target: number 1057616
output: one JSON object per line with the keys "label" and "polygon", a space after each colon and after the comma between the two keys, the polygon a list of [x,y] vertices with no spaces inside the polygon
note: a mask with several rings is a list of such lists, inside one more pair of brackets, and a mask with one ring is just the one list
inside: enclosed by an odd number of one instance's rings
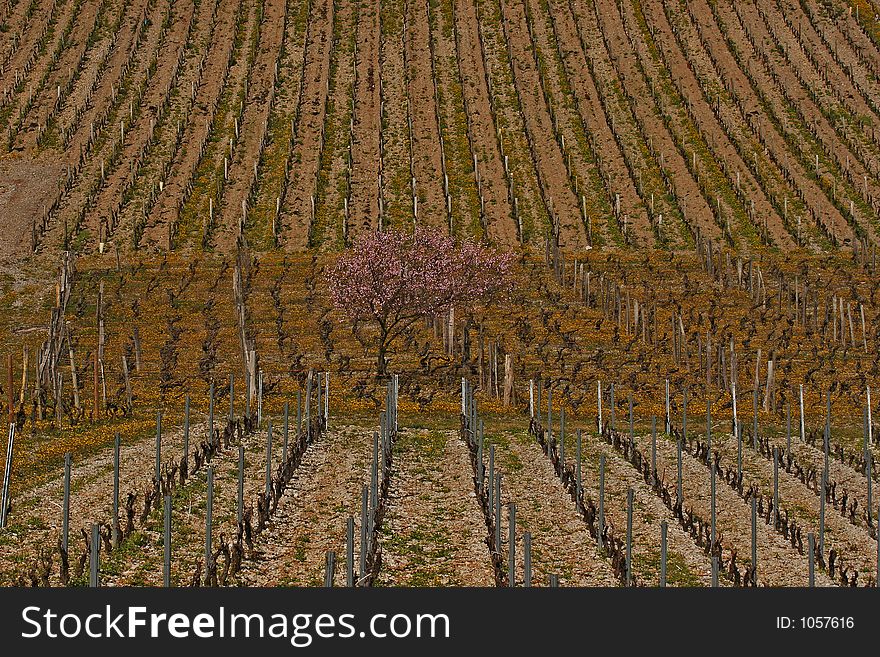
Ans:
{"label": "number 1057616", "polygon": [[854,618],[842,616],[805,616],[799,617],[777,616],[776,621],[776,625],[777,629],[850,629],[854,628]]}

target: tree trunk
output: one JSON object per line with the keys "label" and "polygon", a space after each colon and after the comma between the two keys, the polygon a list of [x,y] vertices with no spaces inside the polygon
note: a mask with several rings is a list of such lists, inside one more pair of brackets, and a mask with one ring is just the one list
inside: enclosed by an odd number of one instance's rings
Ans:
{"label": "tree trunk", "polygon": [[387,366],[388,364],[386,356],[387,352],[387,345],[383,336],[379,343],[377,357],[377,378],[382,378],[386,376],[387,372]]}

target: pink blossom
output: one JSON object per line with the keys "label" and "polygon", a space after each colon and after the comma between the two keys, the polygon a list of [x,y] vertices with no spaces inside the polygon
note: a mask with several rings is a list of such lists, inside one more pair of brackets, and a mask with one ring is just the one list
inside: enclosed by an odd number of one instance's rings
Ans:
{"label": "pink blossom", "polygon": [[393,340],[416,320],[443,312],[452,307],[467,307],[495,296],[510,294],[513,284],[512,269],[514,258],[511,252],[502,252],[480,245],[469,239],[459,242],[435,229],[419,228],[413,233],[398,231],[373,232],[362,234],[328,271],[328,283],[334,305],[352,321],[374,324],[379,330],[379,373],[384,374],[385,352]]}

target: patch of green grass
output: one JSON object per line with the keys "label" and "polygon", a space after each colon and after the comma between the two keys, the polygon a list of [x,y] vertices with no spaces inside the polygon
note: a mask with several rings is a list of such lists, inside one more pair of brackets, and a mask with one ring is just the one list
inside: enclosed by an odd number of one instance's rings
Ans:
{"label": "patch of green grass", "polygon": [[401,585],[419,587],[442,586],[448,584],[448,579],[451,573],[445,564],[452,555],[450,537],[444,532],[423,524],[409,533],[397,532],[385,541],[390,552],[407,556],[407,569],[405,579],[395,583]]}
{"label": "patch of green grass", "polygon": [[310,541],[310,537],[307,535],[301,535],[296,538],[294,546],[294,558],[299,561],[304,562],[306,558],[306,548]]}
{"label": "patch of green grass", "polygon": [[488,450],[488,445],[496,445],[502,448],[501,450],[496,450],[496,458],[503,469],[509,473],[518,472],[522,470],[524,466],[522,462],[514,451],[510,449],[511,441],[515,440],[520,443],[526,443],[531,442],[531,438],[527,432],[521,431],[513,433],[506,431],[501,433],[485,434],[484,437],[487,445],[486,449]]}
{"label": "patch of green grass", "polygon": [[[667,550],[667,585],[679,587],[704,587],[703,583],[699,576],[691,571],[681,554],[671,550]],[[643,584],[649,585],[659,583],[661,555],[659,549],[650,551],[646,554],[633,555],[633,571]]]}
{"label": "patch of green grass", "polygon": [[137,558],[150,541],[149,537],[143,530],[138,529],[119,543],[118,547],[108,554],[102,552],[100,568],[102,575],[109,575],[116,576],[121,575],[129,561]]}
{"label": "patch of green grass", "polygon": [[412,451],[417,451],[420,458],[427,460],[436,460],[442,457],[447,438],[445,434],[437,430],[426,432],[422,431],[401,431],[394,446],[402,452]]}

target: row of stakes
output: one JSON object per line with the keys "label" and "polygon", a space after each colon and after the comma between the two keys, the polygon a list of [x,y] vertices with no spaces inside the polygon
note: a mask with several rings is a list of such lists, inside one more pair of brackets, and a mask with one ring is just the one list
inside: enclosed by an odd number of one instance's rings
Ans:
{"label": "row of stakes", "polygon": [[[825,553],[825,495],[820,495],[819,533],[817,538],[813,532],[808,533],[808,580],[811,587],[815,585],[815,566],[816,546],[820,555]],[[682,485],[682,442],[687,431],[687,410],[688,392],[686,388],[683,393],[682,433],[677,441],[677,503],[682,504],[684,500]],[[825,490],[829,469],[831,423],[830,394],[826,398],[826,418],[824,434],[824,468],[821,480],[821,490]],[[870,410],[865,411],[865,452],[867,456],[867,501],[869,512],[873,508],[870,452],[867,447],[871,444],[871,429]],[[627,498],[627,519],[626,560],[627,584],[631,583],[632,517],[633,489],[629,487]],[[605,457],[603,453],[600,457],[599,472],[599,500],[598,504],[599,548],[603,548]],[[710,507],[711,541],[714,548],[716,534],[716,469],[710,466]],[[542,382],[532,379],[530,383],[529,412],[532,419],[542,411]],[[773,448],[773,503],[774,523],[778,520],[779,506],[779,449]],[[756,573],[758,568],[757,547],[757,499],[751,497],[751,557]],[[667,545],[667,521],[661,521],[661,558],[660,587],[666,587]],[[578,491],[582,491],[581,429],[576,432],[576,461],[575,468]],[[742,424],[735,420],[737,443],[737,477],[742,478],[742,451],[743,447]],[[711,437],[712,431],[711,405],[707,403],[706,435],[707,439],[707,465],[712,463]],[[657,417],[652,416],[651,446],[652,471],[656,472]],[[560,408],[560,460],[565,464],[565,410]],[[673,431],[668,379],[666,385],[666,431],[670,436]],[[609,387],[610,405],[610,429],[616,429],[615,404],[615,387],[613,383]],[[552,389],[547,387],[547,426],[551,436],[553,430]],[[597,383],[597,427],[602,431],[602,381]],[[753,449],[758,449],[757,393],[755,393],[755,411],[753,434]],[[718,586],[718,558],[712,556],[712,586]],[[633,399],[629,395],[629,434],[634,437]],[[803,386],[800,390],[801,416],[801,437],[805,436],[803,414]],[[791,416],[789,411],[787,426],[787,442],[789,453],[791,449]],[[877,556],[877,586],[880,587],[880,541],[878,541]],[[880,505],[876,516],[880,520]]]}
{"label": "row of stakes", "polygon": [[[170,493],[164,496],[164,533],[163,586],[171,587],[172,542],[172,503]],[[115,548],[120,538],[119,512],[121,437],[117,432],[114,442],[113,514],[112,543]],[[64,552],[68,550],[69,535],[72,457],[67,452],[64,464],[64,489],[61,542]],[[208,464],[205,540],[205,573],[212,557],[212,522],[214,487],[214,466]],[[304,418],[306,427],[311,427],[313,377],[311,371],[307,380],[304,406],[302,390],[297,390],[296,432],[301,434]],[[100,554],[100,523],[91,526],[89,586],[99,587]],[[315,399],[319,414],[323,412],[325,427],[329,419],[329,372],[318,374]],[[245,462],[244,445],[238,445],[237,524],[242,523],[244,504],[244,476]],[[267,422],[265,490],[267,496],[271,490],[273,435],[273,427],[271,417]],[[162,460],[162,411],[156,411],[155,480],[160,481]],[[285,401],[283,411],[282,463],[287,460],[290,416],[290,403]],[[190,396],[185,397],[183,458],[188,460],[190,431]],[[212,436],[214,423],[214,382],[210,386],[207,436]],[[257,405],[258,427],[262,425],[262,372],[258,373]],[[235,419],[234,396],[235,388],[234,375],[230,375],[229,392],[230,397],[229,420]],[[11,459],[8,455],[2,498],[6,500]],[[245,417],[250,417],[251,405],[250,396],[246,394]],[[10,425],[10,451],[15,425]]]}
{"label": "row of stakes", "polygon": [[[473,437],[476,444],[475,477],[478,495],[485,498],[487,508],[491,510],[491,529],[493,530],[494,548],[500,557],[503,535],[502,524],[503,516],[502,493],[503,476],[500,468],[496,468],[495,445],[488,445],[488,470],[484,458],[486,449],[484,421],[479,417],[477,402],[473,386],[466,379],[462,379],[462,404],[461,411],[466,429]],[[507,586],[516,586],[518,581],[516,570],[516,502],[509,502],[506,506],[507,516],[507,561],[506,582]],[[532,555],[532,533],[526,530],[523,534],[523,573],[521,582],[523,587],[532,587],[534,582]],[[550,573],[547,580],[548,586],[559,587],[559,574]],[[496,567],[503,568],[499,558]]]}
{"label": "row of stakes", "polygon": [[[385,409],[380,415],[380,430],[373,433],[373,446],[369,484],[363,483],[361,493],[360,545],[357,571],[355,567],[355,519],[351,515],[346,519],[345,587],[369,587],[373,585],[378,565],[379,546],[378,541],[381,519],[384,512],[384,502],[390,479],[392,450],[398,431],[398,407],[399,379],[396,373],[386,385]],[[330,549],[325,554],[325,566],[324,587],[333,587],[337,566],[337,553]]]}
{"label": "row of stakes", "polygon": [[[356,579],[353,571],[354,519],[350,517],[347,523],[347,585],[365,580],[366,556],[372,548],[374,528],[368,527],[378,505],[379,437],[379,432],[374,437],[374,454],[370,489],[364,486],[362,507],[361,546],[361,576]],[[501,472],[494,473],[494,446],[490,446],[488,487],[495,514],[496,545],[501,545]],[[627,497],[626,575],[628,585],[632,580],[632,517],[633,491],[630,487]],[[65,456],[65,481],[62,543],[66,551],[69,530],[70,454]],[[113,540],[118,541],[119,456],[120,442],[117,434],[114,446],[114,513]],[[515,545],[515,503],[508,504],[509,549],[509,581],[514,583]],[[165,497],[165,586],[170,585],[170,496]],[[90,584],[97,585],[98,577],[99,525],[92,525]],[[5,525],[11,460],[8,455],[12,449],[15,427],[10,425],[3,491],[2,520]],[[600,458],[599,485],[599,545],[601,549],[604,526],[604,490],[605,458],[603,454]],[[206,559],[210,559],[211,539],[210,525],[213,490],[213,466],[208,467],[208,506],[206,514]],[[394,433],[397,428],[397,379],[395,375],[386,395],[386,417],[390,412],[394,421]],[[524,585],[531,586],[531,535],[524,533]],[[757,570],[757,519],[756,500],[752,497],[751,538],[752,562]],[[660,586],[666,586],[666,540],[668,527],[665,519],[661,524],[661,561]],[[536,411],[541,409],[541,382],[532,380],[530,384],[530,416],[535,417]],[[825,461],[822,483],[827,480],[830,436],[830,398],[827,407],[824,447]],[[816,536],[808,533],[809,583],[814,585]],[[711,533],[713,542],[716,535],[715,469],[711,467]],[[679,438],[677,448],[677,502],[682,503],[682,442]],[[824,554],[825,496],[820,494],[820,523],[818,541],[819,552]],[[243,505],[243,446],[239,446],[239,484],[238,517],[240,522]],[[268,424],[266,485],[268,490],[271,480],[272,420]],[[156,471],[158,480],[161,464],[161,411],[157,414]],[[576,472],[578,491],[582,490],[581,471],[581,431],[577,431]],[[462,409],[466,418],[474,392],[463,379]],[[778,513],[778,451],[774,449],[774,514]],[[383,454],[390,449],[389,423],[386,419],[382,424],[381,439]],[[331,584],[335,565],[335,552],[327,552],[326,583]],[[186,398],[183,453],[187,454],[189,431],[189,397]],[[738,476],[742,475],[742,426],[737,421],[738,453]],[[652,469],[656,472],[656,418],[652,418]],[[560,459],[564,462],[564,408],[560,412]],[[615,428],[614,383],[610,385],[610,427]],[[548,430],[552,433],[552,388],[547,389]],[[480,447],[480,480],[485,477],[482,462],[483,431],[481,422],[477,433]],[[687,390],[683,395],[682,436],[687,432]],[[286,453],[288,431],[288,403],[284,405],[284,449]],[[602,422],[602,390],[598,382],[598,424]],[[711,407],[707,405],[707,441],[711,441]],[[300,431],[302,416],[301,393],[298,393],[297,426]],[[712,583],[717,586],[718,578],[717,558],[713,557]],[[213,387],[212,383],[209,410],[209,430],[213,425]],[[306,396],[306,416],[309,423],[311,412],[311,391]],[[629,433],[633,434],[632,397],[629,398]],[[324,394],[324,411],[327,419],[329,395]],[[869,469],[868,484],[869,508],[871,508],[871,480]],[[262,414],[262,395],[258,394],[258,415]],[[230,400],[234,391],[234,379],[230,376]],[[671,431],[671,418],[667,414],[666,423],[667,431]],[[321,404],[321,384],[318,388],[318,408]],[[880,542],[876,559],[880,570]],[[325,374],[326,385],[329,391],[329,374]],[[234,408],[230,404],[230,418],[234,417]],[[559,577],[550,576],[551,586]],[[667,384],[667,410],[670,404]],[[752,437],[757,443],[757,430]],[[248,398],[246,415],[250,406]]]}
{"label": "row of stakes", "polygon": [[[487,480],[483,461],[483,423],[476,415],[476,403],[472,386],[462,379],[462,413],[476,433],[478,444],[478,481],[480,486]],[[495,471],[494,445],[489,445],[488,494],[491,506],[494,510],[495,545],[501,547],[501,493],[502,473]],[[516,505],[512,502],[507,505],[508,523],[508,582],[516,583],[515,563],[516,537]],[[632,585],[632,529],[634,491],[629,487],[627,494],[626,565],[626,585]],[[605,456],[601,455],[599,467],[598,546],[603,550],[604,520]],[[667,548],[668,522],[663,520],[660,526],[661,559],[660,564],[659,585],[664,588],[667,583]],[[713,546],[717,535],[716,510],[716,471],[710,467],[710,492],[711,542]],[[523,536],[524,562],[523,586],[532,586],[531,533],[526,531]],[[751,501],[751,552],[752,562],[757,572],[757,500],[753,497]],[[815,585],[815,556],[816,538],[813,533],[808,533],[808,580],[811,587]],[[582,431],[577,430],[575,471],[578,491],[582,492]],[[533,380],[530,386],[530,415],[535,418],[536,410],[541,408],[541,383]],[[683,503],[682,478],[682,443],[680,438],[677,445],[677,503]],[[773,487],[774,515],[779,513],[778,471],[779,461],[778,450],[774,450],[774,472]],[[565,411],[560,409],[559,459],[565,464]],[[652,470],[656,472],[656,451],[657,429],[656,417],[652,417],[651,448]],[[820,496],[820,514],[819,551],[824,554],[824,496]],[[830,400],[825,435],[825,470],[823,484],[827,476],[830,432]],[[548,431],[553,434],[552,388],[547,389],[547,415]],[[332,585],[332,573],[335,566],[335,553],[327,552],[326,585]],[[738,475],[742,476],[742,425],[737,421],[738,453]],[[711,586],[717,587],[719,579],[718,558],[712,556]],[[610,386],[611,407],[611,428],[615,427],[614,383]],[[687,424],[687,391],[684,392],[682,434],[685,435]],[[629,435],[634,436],[633,402],[629,398]],[[350,555],[353,549],[353,519],[349,517],[349,531],[348,550]],[[707,440],[711,446],[711,408],[707,405]],[[549,575],[549,586],[558,586],[558,575]],[[601,381],[599,387],[599,414],[597,421],[601,427]],[[871,504],[870,470],[869,472],[868,496]],[[711,447],[707,451],[707,463],[711,463]],[[880,546],[878,546],[877,561],[880,571]],[[667,426],[671,432],[671,420],[667,416]],[[353,575],[349,574],[346,581],[351,583]]]}
{"label": "row of stakes", "polygon": [[[372,522],[378,504],[379,456],[380,433],[375,433],[370,488],[364,485],[362,491],[361,543],[360,560],[360,577],[355,577],[354,564],[354,518],[350,516],[346,524],[346,587],[372,585],[371,573],[367,573],[366,555],[374,551],[377,529]],[[397,429],[397,380],[396,375],[393,384],[389,384],[389,391],[386,397],[386,406],[389,410],[381,416],[381,442],[384,450],[390,450],[393,440],[388,428],[393,425],[395,434]],[[494,446],[490,446],[489,497],[493,500],[496,547],[501,545],[501,472],[494,473]],[[508,516],[508,547],[509,581],[515,582],[516,504],[510,502],[507,506]],[[523,586],[532,587],[531,532],[525,532],[523,537],[524,545],[524,569]],[[324,583],[326,587],[333,587],[336,565],[336,553],[330,550],[326,554]],[[548,578],[549,587],[559,587],[559,574],[551,574]],[[479,438],[481,453],[483,440],[480,430]],[[390,411],[391,420],[385,420]],[[486,473],[482,472],[483,480]]]}
{"label": "row of stakes", "polygon": [[[495,445],[489,445],[488,480],[483,462],[484,444],[484,422],[478,417],[476,400],[473,387],[466,379],[462,379],[462,415],[466,418],[468,427],[473,427],[477,441],[477,480],[479,486],[487,481],[490,506],[494,511],[495,545],[500,548],[502,537],[501,521],[502,517],[501,493],[502,473],[495,471]],[[516,503],[510,502],[507,506],[508,528],[508,565],[507,580],[510,585],[516,585]],[[626,569],[626,585],[632,586],[632,527],[634,492],[630,487],[627,493]],[[533,582],[531,532],[525,531],[523,535],[523,587],[531,587]],[[603,550],[604,520],[604,498],[605,458],[603,454],[600,458],[600,492],[598,510],[598,547]],[[661,543],[660,586],[665,588],[667,580],[667,523],[664,519],[661,523]],[[582,492],[582,435],[577,431],[576,473],[578,492]],[[559,574],[549,574],[548,582],[549,587],[559,587]],[[548,396],[548,425],[552,433],[552,399]],[[531,417],[535,416],[534,380],[532,382]],[[560,440],[560,458],[564,464],[564,443]],[[717,563],[713,573],[713,584],[717,586]],[[540,383],[538,383],[538,406],[540,409]],[[564,414],[561,429],[564,440]]]}

